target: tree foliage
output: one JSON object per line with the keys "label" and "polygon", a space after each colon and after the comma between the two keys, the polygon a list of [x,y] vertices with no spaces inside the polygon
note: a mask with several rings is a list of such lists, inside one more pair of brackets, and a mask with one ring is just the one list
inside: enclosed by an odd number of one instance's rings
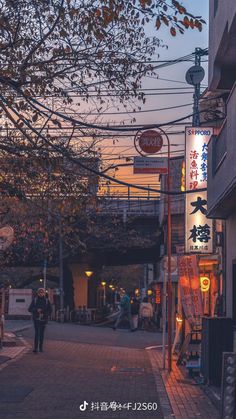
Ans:
{"label": "tree foliage", "polygon": [[[68,195],[68,189],[72,188],[74,195],[70,202],[79,201],[82,196],[87,197],[82,188],[78,194],[75,190],[75,180],[68,182],[68,177],[63,175],[60,179],[53,178],[44,165],[39,164],[40,160],[52,160],[59,157],[74,161],[82,156],[90,158],[96,155],[94,135],[85,124],[89,115],[82,115],[76,124],[69,115],[84,106],[93,104],[99,114],[99,105],[104,106],[102,89],[116,93],[121,103],[133,98],[144,101],[144,94],[140,90],[143,75],[154,73],[152,58],[162,43],[157,36],[148,36],[146,26],[152,24],[158,32],[161,26],[165,26],[171,35],[181,34],[188,28],[201,30],[203,20],[190,14],[180,2],[173,0],[0,0],[0,116],[1,120],[0,137],[0,157],[2,161],[6,159],[10,172],[2,172],[0,183],[1,193],[13,196],[10,208],[16,220],[18,243],[21,249],[28,249],[28,259],[38,252],[44,254],[51,240],[45,238],[50,229],[52,237],[59,224],[51,222],[51,231],[47,221],[48,213],[45,203],[52,198],[58,206]],[[73,228],[74,207],[69,205],[65,218],[72,220],[66,224],[69,233]],[[22,235],[27,232],[31,245],[27,247]],[[40,248],[33,251],[32,242],[41,243]],[[19,206],[17,199],[27,199]],[[35,209],[41,199],[41,210]],[[32,199],[34,186],[37,199]],[[9,164],[12,155],[16,159]],[[19,259],[22,252],[18,249]],[[55,195],[58,191],[58,201]],[[37,214],[38,220],[34,219]]]}
{"label": "tree foliage", "polygon": [[[162,24],[167,26],[172,36],[189,28],[201,30],[202,20],[191,15],[178,1],[144,0],[99,0],[95,2],[88,0],[40,0],[2,0],[0,15],[0,38],[1,64],[0,75],[2,108],[14,106],[18,112],[24,112],[24,117],[30,109],[29,121],[33,124],[37,123],[39,116],[36,104],[31,102],[31,98],[38,98],[45,99],[49,96],[56,96],[61,98],[64,104],[70,104],[73,100],[71,92],[83,95],[85,102],[89,97],[89,88],[93,86],[99,99],[103,100],[100,95],[101,86],[121,91],[120,95],[122,100],[133,95],[138,95],[137,89],[144,74],[152,70],[152,65],[148,63],[160,44],[160,40],[156,37],[150,37],[146,35],[145,27],[151,20],[158,30]],[[23,125],[22,117],[18,116],[19,124]]]}

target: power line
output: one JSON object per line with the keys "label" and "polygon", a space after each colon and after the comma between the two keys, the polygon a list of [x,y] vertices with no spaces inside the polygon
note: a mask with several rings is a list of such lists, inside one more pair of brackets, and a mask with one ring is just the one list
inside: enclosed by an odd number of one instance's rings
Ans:
{"label": "power line", "polygon": [[[181,121],[184,121],[194,115],[192,113],[183,117],[179,118],[175,120],[166,122],[167,123],[155,124],[133,125],[125,128],[121,126],[105,126],[93,124],[85,123],[87,122],[80,121],[61,113],[62,112],[55,111],[49,108],[32,97],[27,99],[21,91],[21,93],[25,98],[31,105],[35,104],[38,105],[33,107],[45,115],[43,116],[48,116],[45,112],[41,110],[36,106],[38,106],[44,109],[52,114],[57,116],[62,119],[76,125],[87,128],[91,128],[96,129],[108,131],[118,131],[127,132],[141,130],[145,128],[156,128],[169,125],[173,125],[179,123],[186,125],[188,123],[181,123]],[[198,112],[206,112],[206,110]]]}
{"label": "power line", "polygon": [[[182,195],[196,192],[194,190],[190,190],[182,192],[183,191],[176,192],[144,187],[144,186],[133,184],[119,180],[113,178],[99,171],[89,167],[85,164],[80,161],[77,157],[72,156],[67,150],[63,149],[59,146],[54,144],[40,132],[31,125],[25,118],[20,115],[16,109],[14,109],[12,105],[10,106],[6,99],[0,94],[0,99],[1,97],[2,102],[6,104],[7,108],[9,108],[25,125],[48,145],[57,152],[64,155],[68,160],[78,165],[87,171],[117,184],[123,185],[131,188],[158,193],[166,195]],[[197,191],[199,192],[206,191],[206,188],[202,188]],[[20,131],[23,131],[22,126]]]}

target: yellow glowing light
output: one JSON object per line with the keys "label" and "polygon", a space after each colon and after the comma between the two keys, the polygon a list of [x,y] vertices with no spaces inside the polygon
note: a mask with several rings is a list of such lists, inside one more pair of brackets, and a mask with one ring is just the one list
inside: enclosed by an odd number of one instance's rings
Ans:
{"label": "yellow glowing light", "polygon": [[135,289],[134,293],[135,291],[135,295],[138,295],[139,293],[139,289]]}
{"label": "yellow glowing light", "polygon": [[152,293],[152,290],[148,290],[147,293],[149,296],[152,295],[153,291]]}
{"label": "yellow glowing light", "polygon": [[176,319],[177,323],[182,323],[183,321],[182,317],[178,315],[177,314]]}
{"label": "yellow glowing light", "polygon": [[101,285],[105,287],[106,283],[107,282],[103,281],[102,280]]}
{"label": "yellow glowing light", "polygon": [[113,286],[113,285],[110,284],[109,287],[111,289],[115,288]]}
{"label": "yellow glowing light", "polygon": [[209,278],[205,276],[201,277],[200,276],[200,280],[201,290],[202,292],[206,292],[209,291],[210,285],[210,278]]}
{"label": "yellow glowing light", "polygon": [[93,275],[93,271],[85,271],[86,276],[89,278]]}

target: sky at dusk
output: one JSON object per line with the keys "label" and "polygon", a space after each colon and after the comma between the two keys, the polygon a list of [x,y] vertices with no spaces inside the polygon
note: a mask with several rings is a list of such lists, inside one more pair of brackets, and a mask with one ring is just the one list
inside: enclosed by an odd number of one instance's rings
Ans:
{"label": "sky at dusk", "polygon": [[[143,82],[143,88],[148,89],[172,89],[170,90],[147,90],[146,103],[142,107],[141,112],[121,114],[117,115],[103,115],[102,120],[117,123],[131,124],[129,123],[134,116],[136,120],[135,124],[142,124],[165,123],[185,116],[192,113],[193,88],[185,82],[185,75],[187,71],[194,63],[194,56],[191,61],[178,63],[171,65],[156,69],[157,77],[146,77]],[[202,31],[187,29],[184,35],[179,34],[175,37],[170,36],[168,27],[162,25],[159,31],[149,27],[150,35],[158,36],[169,48],[163,47],[159,48],[157,52],[160,55],[152,58],[157,61],[174,60],[190,54],[194,52],[197,46],[203,49],[208,47],[208,26],[205,24]],[[113,144],[113,139],[107,140],[102,142],[101,148],[105,165],[122,164],[126,162],[125,158],[131,157],[137,154],[134,145],[134,135],[132,134],[127,137],[119,137],[119,141]],[[132,183],[157,188],[159,185],[157,175],[133,175],[133,167],[119,167],[115,172],[109,172],[117,178]],[[165,125],[164,129],[168,133],[170,137],[172,156],[183,154],[184,150],[184,126]],[[208,1],[204,0],[192,1],[194,0],[185,0],[183,4],[191,14],[200,16],[208,22]],[[202,91],[207,85],[207,64],[208,56],[202,58],[202,65],[205,70],[205,77],[202,83]],[[117,190],[127,193],[127,188],[117,187],[109,189],[113,192]],[[157,109],[173,107],[175,106],[181,106],[180,108],[168,109],[161,111]],[[132,104],[127,104],[127,110],[134,110]],[[112,109],[106,111],[108,112],[117,111],[117,106]],[[119,113],[126,110],[119,105]],[[140,195],[141,192],[133,189],[132,192]],[[161,152],[166,152],[166,147],[164,146]],[[191,122],[191,118],[185,121]],[[106,180],[101,182],[105,184]]]}

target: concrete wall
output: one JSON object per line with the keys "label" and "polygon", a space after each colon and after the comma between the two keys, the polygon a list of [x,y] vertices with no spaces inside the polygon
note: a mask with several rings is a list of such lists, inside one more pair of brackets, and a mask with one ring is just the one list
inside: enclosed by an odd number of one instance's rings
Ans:
{"label": "concrete wall", "polygon": [[88,283],[89,279],[86,277],[85,272],[88,268],[87,266],[76,264],[71,264],[70,267],[73,276],[74,296],[74,300],[75,308],[77,308],[80,306],[86,305],[87,307],[88,299]]}
{"label": "concrete wall", "polygon": [[208,178],[208,211],[210,212],[212,208],[216,206],[227,194],[236,184],[236,148],[235,144],[236,132],[236,83],[228,99],[227,106],[227,120],[220,135],[219,141],[226,141],[226,148],[227,150],[225,159],[219,167],[216,173],[212,173],[213,160],[214,138],[211,139],[209,146],[209,155]]}
{"label": "concrete wall", "polygon": [[227,251],[226,258],[226,310],[227,316],[232,317],[232,275],[233,261],[236,261],[236,243],[235,239],[236,235],[236,214],[232,214],[228,219],[227,221],[226,234],[226,247]]}
{"label": "concrete wall", "polygon": [[32,289],[10,289],[9,292],[9,306],[8,313],[9,315],[24,316],[30,316],[30,314],[28,311],[28,307],[29,307],[32,300]]}
{"label": "concrete wall", "polygon": [[211,90],[217,88],[221,75],[221,64],[226,58],[226,56],[229,61],[234,58],[229,56],[228,46],[229,40],[229,33],[232,29],[232,27],[235,23],[234,21],[236,13],[236,4],[235,0],[218,0],[218,6],[217,10],[215,9],[216,5],[216,0],[210,0],[209,9],[209,43],[210,47],[209,64],[209,85]]}

